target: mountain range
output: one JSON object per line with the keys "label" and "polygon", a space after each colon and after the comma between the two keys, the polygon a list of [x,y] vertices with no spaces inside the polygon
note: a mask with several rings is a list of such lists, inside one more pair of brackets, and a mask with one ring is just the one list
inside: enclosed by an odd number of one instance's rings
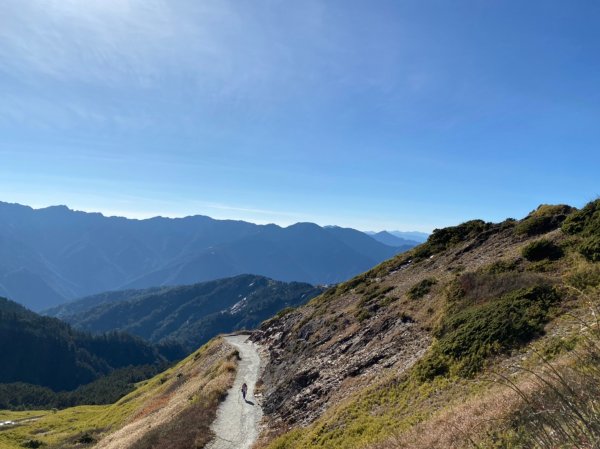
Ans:
{"label": "mountain range", "polygon": [[133,334],[153,343],[177,342],[191,352],[219,333],[228,333],[242,329],[253,329],[266,319],[271,317],[283,309],[304,304],[325,290],[306,283],[275,281],[261,276],[241,275],[235,277],[184,286],[110,292],[97,295],[61,305],[43,312],[47,315],[59,318],[71,324],[76,328],[94,333],[117,331]]}
{"label": "mountain range", "polygon": [[56,206],[40,209],[0,202],[0,294],[17,301],[34,310],[41,310],[69,300],[107,291],[190,284],[248,273],[266,276],[280,281],[297,281],[315,284],[331,284],[345,280],[394,255],[416,245],[413,241],[390,246],[354,229],[335,227],[323,227],[310,223],[299,223],[286,227],[274,225],[258,225],[241,221],[217,220],[204,216],[194,216],[173,219],[160,217],[138,220],[70,210],[65,206]]}

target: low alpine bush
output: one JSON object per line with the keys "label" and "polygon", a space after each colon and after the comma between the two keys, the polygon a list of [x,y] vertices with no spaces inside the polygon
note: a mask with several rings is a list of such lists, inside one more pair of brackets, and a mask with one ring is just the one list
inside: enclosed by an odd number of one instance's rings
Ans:
{"label": "low alpine bush", "polygon": [[540,239],[529,244],[523,248],[522,253],[523,257],[529,261],[534,262],[544,260],[558,260],[564,255],[564,251],[558,246],[551,241],[546,239]]}

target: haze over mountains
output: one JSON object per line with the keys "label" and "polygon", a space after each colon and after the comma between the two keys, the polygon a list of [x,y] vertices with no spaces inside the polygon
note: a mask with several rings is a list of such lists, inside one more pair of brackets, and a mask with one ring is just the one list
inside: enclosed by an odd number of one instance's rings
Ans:
{"label": "haze over mountains", "polygon": [[405,239],[411,241],[415,241],[419,243],[425,242],[428,238],[430,234],[424,232],[412,231],[385,231],[399,238]]}
{"label": "haze over mountains", "polygon": [[0,202],[0,295],[11,298],[34,310],[41,310],[75,298],[112,290],[188,284],[249,273],[266,276],[276,280],[328,284],[343,281],[412,246],[413,242],[390,246],[354,229],[335,227],[323,227],[310,223],[298,223],[284,228],[276,225],[258,225],[241,221],[217,220],[204,216],[195,216],[173,219],[160,217],[138,220],[74,211],[62,205],[35,210],[26,206]]}
{"label": "haze over mountains", "polygon": [[383,243],[392,246],[401,246],[407,244],[422,243],[426,241],[429,235],[429,234],[421,232],[391,231],[384,230],[379,232],[367,231],[366,234]]}
{"label": "haze over mountains", "polygon": [[372,238],[380,242],[389,246],[396,247],[401,247],[405,245],[409,245],[414,242],[394,235],[386,231],[382,231],[377,233],[369,234]]}

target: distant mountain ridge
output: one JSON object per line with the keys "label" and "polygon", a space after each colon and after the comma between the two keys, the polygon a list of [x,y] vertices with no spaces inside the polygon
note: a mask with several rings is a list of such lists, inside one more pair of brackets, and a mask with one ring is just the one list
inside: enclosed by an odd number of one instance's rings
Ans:
{"label": "distant mountain ridge", "polygon": [[380,242],[389,246],[396,247],[402,247],[410,245],[417,246],[419,242],[411,240],[396,236],[386,231],[381,231],[381,232],[369,234],[372,238]]}
{"label": "distant mountain ridge", "polygon": [[109,292],[58,306],[46,311],[47,315],[63,319],[77,328],[96,333],[100,332],[121,331],[133,334],[153,343],[164,343],[175,342],[182,345],[190,352],[220,333],[228,333],[241,329],[252,329],[284,308],[302,305],[325,290],[323,288],[296,282],[287,283],[253,275],[242,275],[234,277],[185,286]]}
{"label": "distant mountain ridge", "polygon": [[384,230],[379,232],[370,231],[364,232],[377,240],[382,241],[379,237],[376,237],[381,235],[383,239],[387,239],[391,236],[403,240],[416,243],[417,244],[424,243],[428,238],[430,234],[422,232],[414,231],[388,231]]}
{"label": "distant mountain ridge", "polygon": [[428,233],[413,231],[387,231],[391,234],[397,237],[403,238],[421,243],[426,242],[430,234]]}
{"label": "distant mountain ridge", "polygon": [[110,290],[141,289],[153,286],[182,285],[250,273],[285,281],[300,281],[315,284],[328,284],[343,281],[414,245],[392,247],[379,242],[362,232],[347,228],[323,227],[310,223],[298,223],[285,228],[275,225],[258,225],[241,221],[217,220],[204,216],[195,216],[173,219],[160,217],[138,220],[70,210],[65,206],[56,206],[40,209],[0,202],[0,294],[15,300],[35,310],[51,307],[69,300]]}

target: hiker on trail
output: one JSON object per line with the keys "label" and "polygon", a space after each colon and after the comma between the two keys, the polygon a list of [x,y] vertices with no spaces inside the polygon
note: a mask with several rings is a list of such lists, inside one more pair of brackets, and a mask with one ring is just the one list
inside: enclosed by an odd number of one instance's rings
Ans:
{"label": "hiker on trail", "polygon": [[241,388],[242,394],[245,401],[246,398],[247,390],[247,386],[244,382]]}

